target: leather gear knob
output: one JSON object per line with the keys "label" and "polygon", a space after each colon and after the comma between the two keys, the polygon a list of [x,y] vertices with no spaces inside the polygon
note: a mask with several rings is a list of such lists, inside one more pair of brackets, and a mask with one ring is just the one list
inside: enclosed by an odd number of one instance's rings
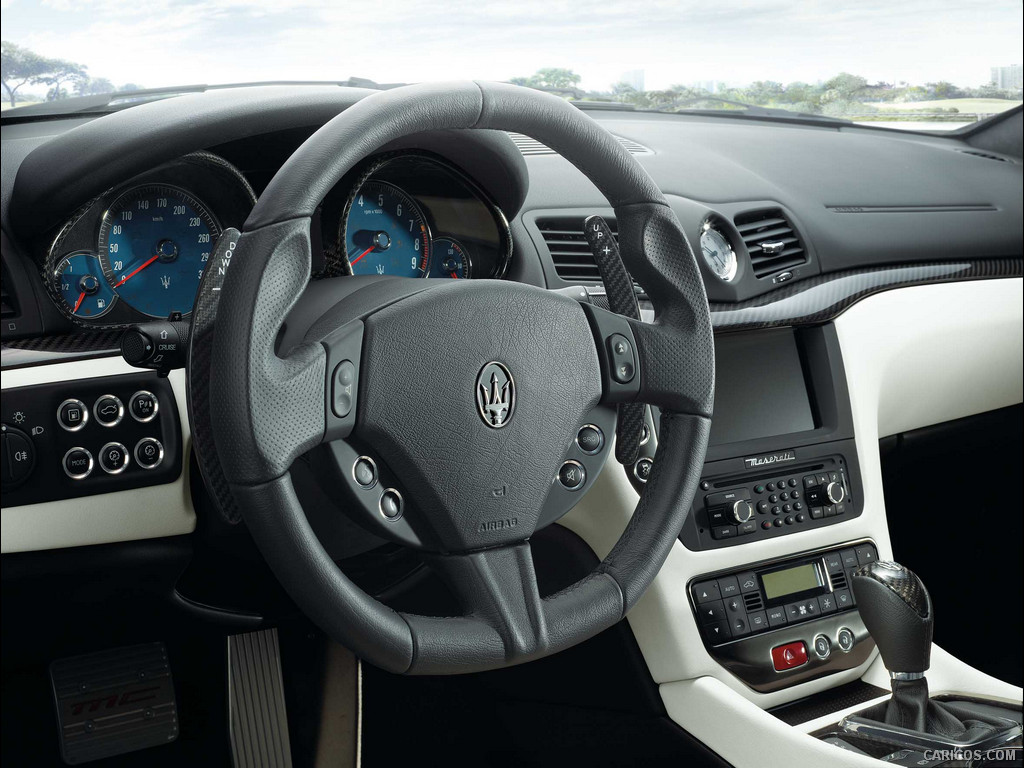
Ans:
{"label": "leather gear knob", "polygon": [[930,596],[920,579],[911,571],[898,563],[878,561],[859,568],[852,576],[852,586],[860,613],[868,630],[875,641],[887,669],[892,673],[923,673],[929,668],[934,618]]}

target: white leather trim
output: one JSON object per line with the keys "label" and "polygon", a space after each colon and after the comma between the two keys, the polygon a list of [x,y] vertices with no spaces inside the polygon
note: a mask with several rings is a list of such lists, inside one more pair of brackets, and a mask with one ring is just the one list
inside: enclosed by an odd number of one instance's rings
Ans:
{"label": "white leather trim", "polygon": [[[184,371],[176,370],[169,377],[175,396],[182,428],[182,475],[175,482],[146,488],[8,508],[0,510],[0,533],[3,553],[42,550],[135,540],[191,533],[195,529],[196,519],[189,488],[188,458],[191,447],[186,405]],[[69,391],[73,391],[73,382],[89,378],[140,372],[117,357],[111,357],[9,370],[2,373],[2,389],[64,381],[69,382]]]}
{"label": "white leather trim", "polygon": [[[700,574],[864,538],[873,538],[883,559],[892,556],[883,497],[878,446],[879,437],[1021,402],[1024,383],[1022,348],[1022,279],[1008,279],[909,287],[864,298],[836,320],[851,399],[865,507],[862,516],[833,526],[709,552],[690,552],[678,540],[650,589],[627,618],[672,719],[732,764],[762,766],[770,753],[771,764],[813,765],[828,764],[868,765],[866,760],[811,739],[762,710],[864,677],[867,681],[888,689],[887,676],[879,677],[876,651],[862,667],[769,694],[757,694],[715,662],[703,647],[686,594],[686,582]],[[584,499],[561,522],[584,539],[600,558],[606,555],[620,535],[638,499],[622,470],[610,464]],[[1021,698],[1019,689],[991,679],[936,648],[933,657],[934,690]]]}

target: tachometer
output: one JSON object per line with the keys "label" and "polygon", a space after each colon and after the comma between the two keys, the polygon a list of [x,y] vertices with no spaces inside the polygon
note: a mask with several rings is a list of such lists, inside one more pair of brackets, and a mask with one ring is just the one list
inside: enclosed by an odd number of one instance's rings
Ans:
{"label": "tachometer", "polygon": [[104,213],[100,228],[98,247],[104,274],[117,295],[136,310],[152,317],[166,317],[173,312],[191,313],[196,292],[214,244],[221,232],[220,226],[206,205],[184,190],[166,184],[150,184],[133,188],[118,197]]}
{"label": "tachometer", "polygon": [[53,276],[56,291],[67,312],[76,318],[89,319],[100,317],[111,309],[116,299],[110,285],[104,277],[99,259],[95,254],[87,251],[79,251],[64,256],[55,268]]}
{"label": "tachometer", "polygon": [[417,205],[409,195],[395,185],[381,181],[368,181],[349,199],[343,224],[343,239],[347,257],[353,274],[372,274],[411,277],[426,277],[430,267],[430,232],[425,218]]}

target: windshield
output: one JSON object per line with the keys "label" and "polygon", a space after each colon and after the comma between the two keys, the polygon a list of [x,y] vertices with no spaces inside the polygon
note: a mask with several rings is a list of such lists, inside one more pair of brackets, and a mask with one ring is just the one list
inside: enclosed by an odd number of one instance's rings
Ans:
{"label": "windshield", "polygon": [[103,111],[169,95],[186,85],[315,80],[378,86],[416,81],[471,78],[510,81],[553,91],[584,105],[685,112],[702,110],[848,120],[886,127],[926,130],[955,129],[1021,104],[1022,3],[1018,0],[930,0],[826,2],[816,0],[691,2],[619,0],[593,5],[557,0],[519,0],[515,2],[404,0],[376,3],[341,0],[2,0],[2,56],[4,111],[34,105],[33,111]]}

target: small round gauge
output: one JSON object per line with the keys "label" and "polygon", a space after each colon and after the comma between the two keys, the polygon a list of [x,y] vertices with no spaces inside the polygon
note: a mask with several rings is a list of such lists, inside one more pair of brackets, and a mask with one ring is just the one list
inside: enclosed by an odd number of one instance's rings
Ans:
{"label": "small round gauge", "polygon": [[199,283],[221,228],[208,207],[188,192],[165,184],[147,184],[129,190],[115,200],[104,214],[101,222],[98,247],[104,274],[117,295],[137,311],[153,317],[165,318],[175,311],[186,315],[191,312]]}
{"label": "small round gauge", "polygon": [[455,239],[448,237],[434,238],[432,245],[432,260],[428,277],[437,278],[468,279],[471,274],[471,260],[467,250]]}
{"label": "small round gauge", "polygon": [[702,229],[700,240],[700,246],[705,262],[715,275],[725,282],[729,282],[736,276],[738,265],[738,259],[731,245],[726,237],[709,222],[706,222]]}
{"label": "small round gauge", "polygon": [[67,312],[77,318],[88,319],[97,318],[110,310],[117,298],[104,276],[99,258],[94,253],[87,251],[80,251],[65,255],[55,268],[53,276],[55,288]]}
{"label": "small round gauge", "polygon": [[419,207],[408,194],[393,184],[381,181],[367,181],[349,201],[343,225],[343,241],[352,273],[357,275],[372,274],[408,277],[426,277],[430,268],[431,237],[426,220]]}

